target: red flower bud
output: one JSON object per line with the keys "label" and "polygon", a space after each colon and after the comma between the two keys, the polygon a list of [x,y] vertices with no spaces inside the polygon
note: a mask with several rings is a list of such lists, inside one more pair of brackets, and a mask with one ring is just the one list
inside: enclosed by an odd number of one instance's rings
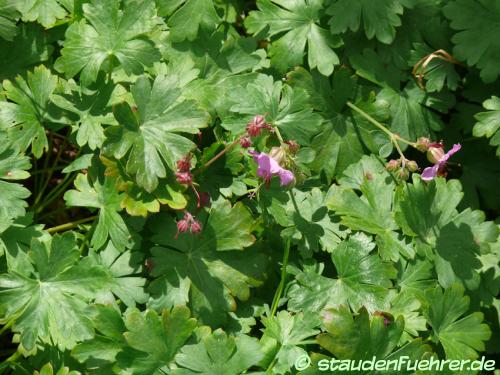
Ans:
{"label": "red flower bud", "polygon": [[196,234],[200,233],[202,231],[202,227],[200,222],[198,220],[194,219],[193,219],[191,223],[190,228],[191,233]]}
{"label": "red flower bud", "polygon": [[177,168],[179,172],[189,172],[191,168],[191,155],[188,154],[187,156],[177,161]]}
{"label": "red flower bud", "polygon": [[252,145],[252,141],[251,141],[250,137],[246,136],[244,136],[240,138],[240,144],[243,148],[247,148],[251,146]]}
{"label": "red flower bud", "polygon": [[188,185],[192,183],[193,177],[190,171],[186,172],[175,172],[177,181],[178,182],[181,184],[188,184]]}
{"label": "red flower bud", "polygon": [[255,137],[259,135],[262,129],[262,128],[266,127],[265,119],[264,116],[260,115],[256,115],[247,125],[246,130],[247,130],[247,134],[251,137]]}
{"label": "red flower bud", "polygon": [[190,225],[188,220],[187,219],[183,219],[177,222],[177,228],[179,233],[184,233],[188,231]]}

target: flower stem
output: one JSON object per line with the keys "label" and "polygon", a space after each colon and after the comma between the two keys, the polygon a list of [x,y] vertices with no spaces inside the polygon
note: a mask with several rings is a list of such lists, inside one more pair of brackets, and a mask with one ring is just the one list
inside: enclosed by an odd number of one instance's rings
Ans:
{"label": "flower stem", "polygon": [[385,133],[390,139],[390,140],[394,145],[399,154],[404,158],[403,154],[398,143],[399,140],[404,143],[413,147],[416,147],[416,143],[407,140],[403,138],[397,134],[392,133],[388,128],[368,114],[358,107],[349,101],[345,104],[349,107]]}
{"label": "flower stem", "polygon": [[240,139],[240,137],[238,137],[221,151],[216,155],[197,170],[192,174],[196,174],[194,175],[201,173],[205,170],[212,164],[234,147],[239,143]]}
{"label": "flower stem", "polygon": [[72,229],[78,226],[78,225],[93,221],[97,218],[97,214],[93,216],[89,217],[75,221],[66,223],[58,226],[47,229],[48,234],[49,233],[54,233]]}
{"label": "flower stem", "polygon": [[285,243],[283,259],[281,271],[281,278],[280,283],[273,299],[271,310],[271,316],[275,315],[283,292],[286,280],[286,274],[287,276],[286,270],[288,263],[289,254],[290,250],[290,239],[288,236]]}
{"label": "flower stem", "polygon": [[281,134],[278,127],[276,126],[274,126],[274,130],[277,137],[281,145],[285,143]]}

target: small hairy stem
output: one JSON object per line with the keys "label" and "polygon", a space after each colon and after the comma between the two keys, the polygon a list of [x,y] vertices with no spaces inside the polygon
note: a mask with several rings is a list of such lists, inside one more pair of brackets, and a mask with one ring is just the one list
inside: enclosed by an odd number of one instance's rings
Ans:
{"label": "small hairy stem", "polygon": [[278,127],[276,126],[274,126],[274,130],[277,137],[280,143],[280,144],[284,144],[285,143],[281,134]]}
{"label": "small hairy stem", "polygon": [[72,229],[76,227],[81,224],[87,223],[93,221],[97,218],[97,215],[95,215],[90,217],[71,222],[66,223],[58,226],[47,229],[48,234],[49,233],[54,233]]}
{"label": "small hairy stem", "polygon": [[393,133],[385,126],[368,114],[358,107],[349,101],[345,104],[349,107],[356,112],[366,119],[371,123],[382,131],[389,137],[391,141],[394,145],[399,154],[404,158],[404,157],[399,146],[398,141],[405,143],[413,147],[416,147],[416,144],[403,138],[398,135]]}
{"label": "small hairy stem", "polygon": [[271,316],[274,316],[276,314],[281,296],[283,292],[286,280],[286,274],[287,276],[286,270],[288,263],[289,254],[290,250],[290,238],[287,238],[285,244],[282,264],[281,273],[281,278],[280,283],[273,299],[271,310]]}
{"label": "small hairy stem", "polygon": [[[47,187],[55,171],[58,166],[59,161],[63,151],[67,143],[66,139],[65,139],[59,149],[54,162],[50,168],[47,168],[47,161],[44,165],[43,169],[48,171],[46,179],[37,196],[34,203],[35,208],[40,202],[41,198],[42,198]],[[52,149],[52,132],[51,135],[51,143],[50,141],[51,146],[50,146]],[[50,153],[51,149],[49,149]],[[48,159],[47,157],[46,162]]]}
{"label": "small hairy stem", "polygon": [[207,168],[234,147],[239,143],[240,139],[240,137],[238,137],[221,151],[216,155],[197,170],[192,174],[196,174],[195,175],[200,173],[207,169]]}

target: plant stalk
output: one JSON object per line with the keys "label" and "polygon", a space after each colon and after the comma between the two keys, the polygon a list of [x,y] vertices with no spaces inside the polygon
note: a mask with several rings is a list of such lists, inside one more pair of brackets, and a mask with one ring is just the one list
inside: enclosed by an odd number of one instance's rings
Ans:
{"label": "plant stalk", "polygon": [[54,233],[69,230],[74,228],[81,224],[82,224],[93,221],[97,218],[97,214],[93,216],[89,217],[75,221],[66,223],[58,226],[47,229],[48,234],[49,233]]}

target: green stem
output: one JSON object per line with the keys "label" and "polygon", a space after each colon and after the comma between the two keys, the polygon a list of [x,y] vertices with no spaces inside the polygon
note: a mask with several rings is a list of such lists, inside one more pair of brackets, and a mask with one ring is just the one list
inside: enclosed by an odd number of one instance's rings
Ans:
{"label": "green stem", "polygon": [[[56,157],[56,158],[51,168],[48,169],[47,177],[38,194],[35,200],[34,205],[35,206],[37,206],[42,198],[47,187],[55,171],[60,158],[65,147],[67,142],[65,140],[62,145],[61,144]],[[47,170],[47,165],[45,165],[49,163],[45,163],[44,168],[42,169]],[[51,141],[52,139],[52,132],[51,134]]]}
{"label": "green stem", "polygon": [[195,175],[201,173],[205,170],[212,164],[234,147],[239,143],[240,139],[240,137],[238,137],[221,151],[216,155],[197,170],[194,173]]}
{"label": "green stem", "polygon": [[285,143],[281,134],[278,127],[276,126],[274,126],[275,133],[281,145],[283,145]]}
{"label": "green stem", "polygon": [[81,224],[87,223],[93,221],[97,218],[97,214],[93,216],[89,217],[75,221],[66,223],[58,226],[47,229],[48,234],[49,233],[54,233],[72,229],[76,227]]}
{"label": "green stem", "polygon": [[283,259],[281,271],[281,278],[280,283],[273,299],[271,310],[271,316],[274,316],[276,314],[281,296],[283,292],[286,280],[287,273],[286,271],[288,263],[290,248],[290,239],[288,236],[285,243]]}
{"label": "green stem", "polygon": [[0,336],[8,329],[14,324],[15,319],[13,319],[11,320],[0,329]]}
{"label": "green stem", "polygon": [[44,203],[39,205],[35,212],[38,213],[42,212],[53,200],[57,198],[62,191],[64,191],[73,180],[74,174],[68,174],[62,182],[53,190],[52,190],[44,200],[43,202]]}
{"label": "green stem", "polygon": [[407,140],[398,135],[391,132],[388,128],[368,114],[358,107],[351,102],[347,101],[346,105],[366,119],[371,123],[388,135],[388,136],[400,155],[404,158],[404,157],[399,146],[398,141],[405,143],[413,147],[416,147],[416,143]]}

